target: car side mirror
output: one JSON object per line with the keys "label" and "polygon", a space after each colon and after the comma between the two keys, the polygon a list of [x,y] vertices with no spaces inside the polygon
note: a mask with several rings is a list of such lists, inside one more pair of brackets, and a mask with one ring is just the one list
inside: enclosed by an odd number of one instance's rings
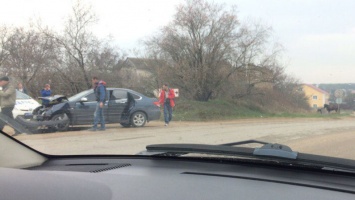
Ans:
{"label": "car side mirror", "polygon": [[85,97],[84,97],[80,99],[80,102],[87,102],[89,100]]}

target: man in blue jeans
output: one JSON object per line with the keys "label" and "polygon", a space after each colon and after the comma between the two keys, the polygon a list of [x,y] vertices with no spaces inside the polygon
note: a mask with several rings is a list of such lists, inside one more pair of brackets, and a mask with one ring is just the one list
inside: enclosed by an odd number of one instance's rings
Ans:
{"label": "man in blue jeans", "polygon": [[[94,115],[94,124],[92,128],[88,130],[93,131],[101,130],[104,131],[105,129],[105,122],[103,108],[105,103],[106,97],[106,82],[102,81],[103,80],[99,81],[97,77],[93,77],[92,80],[92,82],[94,86],[94,91],[96,98],[97,103],[96,108]],[[98,129],[97,125],[98,125],[99,121],[101,123],[101,127]]]}
{"label": "man in blue jeans", "polygon": [[160,96],[159,103],[165,107],[163,107],[164,111],[164,116],[165,126],[168,126],[172,118],[173,107],[175,106],[175,100],[174,102],[175,94],[175,93],[173,89],[169,88],[167,84],[165,83],[162,88]]}

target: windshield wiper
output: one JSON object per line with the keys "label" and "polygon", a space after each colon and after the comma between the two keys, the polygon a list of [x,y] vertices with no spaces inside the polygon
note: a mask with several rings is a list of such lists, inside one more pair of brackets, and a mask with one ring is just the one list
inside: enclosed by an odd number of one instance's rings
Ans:
{"label": "windshield wiper", "polygon": [[[146,151],[139,153],[139,155],[164,156],[176,157],[188,154],[203,154],[212,155],[231,156],[248,158],[267,161],[273,161],[285,163],[292,165],[300,165],[316,167],[326,170],[337,171],[355,172],[355,160],[351,160],[324,156],[301,153],[296,152],[286,145],[276,144],[272,144],[264,142],[252,140],[244,141],[232,143],[217,145],[195,144],[158,144],[146,146]],[[265,144],[259,148],[241,147],[235,145],[250,144],[253,143]]]}
{"label": "windshield wiper", "polygon": [[[288,146],[277,144],[269,144],[264,142],[254,141],[242,141],[242,142],[217,145],[190,144],[169,144],[153,145],[149,145],[146,147],[147,151],[141,154],[148,155],[161,155],[178,156],[183,155],[189,153],[216,154],[221,155],[244,156],[265,156],[282,158],[287,159],[296,159],[298,153],[291,150]],[[260,148],[236,147],[232,147],[232,145],[248,144],[250,143],[261,143],[265,145]]]}
{"label": "windshield wiper", "polygon": [[255,148],[253,154],[254,155],[265,156],[269,156],[283,158],[292,159],[296,159],[298,154],[298,152],[294,152],[291,148],[285,145],[277,144],[278,143],[273,144],[262,141],[254,140],[247,140],[243,141],[230,143],[220,144],[223,146],[232,146],[248,144],[252,144],[254,143],[259,144],[263,144],[264,145],[260,148]]}
{"label": "windshield wiper", "polygon": [[256,140],[244,140],[246,141],[242,141],[230,143],[221,144],[221,145],[226,146],[233,146],[247,144],[254,144],[252,143],[261,144],[270,144],[267,142]]}

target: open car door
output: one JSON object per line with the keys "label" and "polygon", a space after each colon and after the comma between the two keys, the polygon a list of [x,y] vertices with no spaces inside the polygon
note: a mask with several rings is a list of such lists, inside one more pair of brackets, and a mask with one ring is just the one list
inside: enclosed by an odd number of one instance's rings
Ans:
{"label": "open car door", "polygon": [[115,89],[111,91],[110,92],[110,97],[108,103],[108,121],[111,123],[116,123],[120,122],[126,119],[121,119],[126,116],[129,111],[129,109],[135,103],[133,97],[130,93],[125,90],[119,89]]}

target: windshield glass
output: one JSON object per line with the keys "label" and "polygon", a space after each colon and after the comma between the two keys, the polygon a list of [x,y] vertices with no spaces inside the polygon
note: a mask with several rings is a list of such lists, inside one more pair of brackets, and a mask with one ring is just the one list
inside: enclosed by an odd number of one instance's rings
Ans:
{"label": "windshield glass", "polygon": [[81,97],[85,96],[91,92],[90,90],[86,91],[83,91],[68,98],[69,101],[73,101],[77,100]]}
{"label": "windshield glass", "polygon": [[[355,1],[317,0],[281,1],[267,0],[171,0],[120,1],[74,0],[50,1],[46,0],[10,1],[0,0],[2,7],[0,20],[0,101],[4,133],[43,153],[58,155],[103,154],[136,154],[146,149],[146,145],[168,143],[223,144],[246,140],[255,140],[286,145],[298,152],[355,159],[355,114],[355,61],[353,53],[355,49]],[[17,88],[16,99],[25,99],[61,95],[70,96],[69,101],[64,98],[51,102],[46,99],[39,100],[41,107],[24,102],[16,108],[14,93]],[[249,148],[262,146],[246,144]],[[13,118],[13,122],[2,116]]]}
{"label": "windshield glass", "polygon": [[16,99],[30,99],[32,98],[28,95],[22,92],[16,91]]}

